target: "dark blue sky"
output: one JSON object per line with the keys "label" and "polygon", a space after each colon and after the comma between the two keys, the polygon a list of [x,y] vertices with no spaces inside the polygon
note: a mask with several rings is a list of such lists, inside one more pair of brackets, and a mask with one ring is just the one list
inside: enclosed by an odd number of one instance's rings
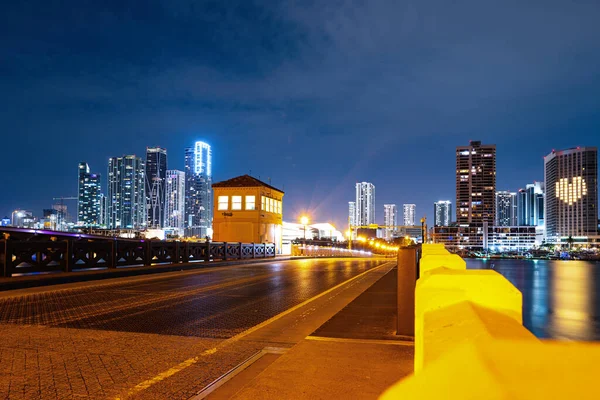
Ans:
{"label": "dark blue sky", "polygon": [[39,211],[52,205],[52,197],[77,194],[77,162],[86,160],[93,170],[106,175],[107,158],[132,153],[143,155],[146,145],[167,147],[170,168],[182,169],[184,148],[199,139],[212,144],[215,181],[250,172],[286,190],[284,219],[293,220],[306,209],[316,220],[346,223],[348,202],[354,198],[354,182],[366,180],[376,184],[378,220],[382,223],[383,203],[415,202],[419,216],[425,213],[431,218],[433,200],[455,198],[455,146],[474,140],[498,144],[498,189],[515,190],[534,180],[543,180],[543,156],[555,148],[600,145],[600,6],[599,1],[511,0],[319,1],[230,0],[224,1],[7,1],[0,7],[0,114],[1,132],[0,215],[7,215],[17,207]]}

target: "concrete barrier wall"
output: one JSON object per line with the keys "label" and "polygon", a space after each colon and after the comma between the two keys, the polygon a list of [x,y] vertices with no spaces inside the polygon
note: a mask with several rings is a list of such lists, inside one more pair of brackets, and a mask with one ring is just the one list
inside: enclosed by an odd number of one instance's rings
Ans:
{"label": "concrete barrier wall", "polygon": [[467,270],[463,259],[446,251],[442,245],[423,245],[421,264],[421,277],[417,282],[415,293],[415,374],[391,387],[379,398],[384,400],[397,399],[556,399],[561,398],[600,399],[600,389],[595,383],[600,355],[600,344],[547,341],[537,340],[522,324],[522,294],[500,274],[489,270]]}

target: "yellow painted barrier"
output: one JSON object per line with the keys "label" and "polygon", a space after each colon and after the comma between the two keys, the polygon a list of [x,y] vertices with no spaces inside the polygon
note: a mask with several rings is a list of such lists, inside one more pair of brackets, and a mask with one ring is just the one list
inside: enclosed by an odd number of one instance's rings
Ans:
{"label": "yellow painted barrier", "polygon": [[421,265],[426,258],[429,270],[418,280],[415,293],[415,374],[395,384],[381,396],[381,400],[404,399],[555,399],[563,398],[600,399],[600,391],[595,383],[600,357],[600,344],[566,343],[539,340],[522,326],[522,294],[500,274],[487,270],[470,270],[448,267],[454,257],[436,245],[423,245]]}

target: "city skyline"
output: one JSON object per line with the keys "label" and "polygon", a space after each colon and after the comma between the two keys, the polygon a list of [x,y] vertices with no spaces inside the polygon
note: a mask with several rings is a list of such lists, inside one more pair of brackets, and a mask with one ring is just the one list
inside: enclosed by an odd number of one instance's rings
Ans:
{"label": "city skyline", "polygon": [[[82,160],[102,175],[109,156],[128,154],[142,156],[147,146],[162,146],[172,155],[169,168],[185,170],[179,155],[195,140],[207,141],[215,151],[214,182],[249,173],[286,190],[285,220],[294,221],[305,212],[315,219],[345,226],[348,212],[343,205],[353,198],[352,185],[358,181],[372,181],[378,189],[378,203],[416,203],[419,214],[433,221],[431,204],[441,198],[454,200],[452,148],[473,139],[497,145],[498,189],[515,191],[534,179],[543,180],[542,158],[553,149],[600,145],[598,103],[600,59],[600,9],[593,4],[551,1],[540,4],[485,4],[478,2],[411,4],[391,1],[352,3],[243,2],[235,0],[204,5],[149,3],[132,7],[111,0],[100,4],[31,2],[27,8],[18,1],[4,5],[6,43],[1,44],[9,57],[0,76],[3,130],[3,165],[18,166],[18,173],[0,173],[0,185],[11,192],[0,199],[0,218],[21,207],[37,213],[52,206],[52,197],[77,196],[73,167]],[[379,206],[376,220],[383,221],[383,210]],[[75,214],[75,203],[67,203],[71,214]]]}

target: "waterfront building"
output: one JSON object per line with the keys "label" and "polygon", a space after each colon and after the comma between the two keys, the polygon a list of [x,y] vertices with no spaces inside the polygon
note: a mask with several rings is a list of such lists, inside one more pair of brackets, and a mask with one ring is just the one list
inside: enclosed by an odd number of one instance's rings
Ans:
{"label": "waterfront building", "polygon": [[386,240],[391,240],[395,236],[397,228],[398,223],[397,222],[397,208],[396,204],[384,204],[384,226],[385,226],[384,230],[383,235]]}
{"label": "waterfront building", "polygon": [[348,203],[349,207],[349,211],[348,222],[350,228],[354,227],[356,224],[356,203],[354,202],[350,202]]}
{"label": "waterfront building", "polygon": [[414,204],[403,204],[403,225],[406,226],[415,226],[416,224],[416,205]]}
{"label": "waterfront building", "polygon": [[185,212],[185,172],[176,170],[166,170],[165,191],[165,214],[164,219],[165,223],[164,228],[176,236],[183,236],[184,232]]}
{"label": "waterfront building", "polygon": [[520,189],[518,193],[518,225],[523,226],[544,226],[544,197],[545,187],[544,182],[535,182],[532,184],[527,184],[525,189]]}
{"label": "waterfront building", "polygon": [[496,192],[496,211],[495,226],[517,226],[517,193],[505,191]]}
{"label": "waterfront building", "polygon": [[214,241],[229,242],[260,243],[275,243],[277,253],[281,252],[282,240],[282,228],[283,200],[284,192],[249,175],[244,175],[221,182],[212,184],[214,196],[214,217],[213,226]]}
{"label": "waterfront building", "polygon": [[212,154],[210,145],[204,142],[196,141],[193,147],[185,149],[185,174],[186,178],[185,191],[185,235],[189,237],[193,236],[202,238],[207,236],[212,237],[213,213],[212,174]]}
{"label": "waterfront building", "polygon": [[109,159],[108,172],[107,226],[108,229],[145,229],[147,224],[147,219],[145,187],[145,165],[142,159],[133,155],[127,155],[120,157],[113,157]]}
{"label": "waterfront building", "polygon": [[375,186],[371,183],[365,182],[356,183],[356,202],[355,200],[356,213],[355,226],[364,227],[375,223]]}
{"label": "waterfront building", "polygon": [[519,251],[525,251],[529,250],[537,245],[536,241],[537,231],[536,227],[512,226],[488,226],[485,224],[482,226],[464,226],[434,227],[432,230],[432,239],[433,243],[440,243],[445,245],[449,250],[461,250],[463,249],[477,251],[487,250],[500,252]]}
{"label": "waterfront building", "polygon": [[546,192],[544,212],[544,217],[546,228],[546,241],[550,243],[564,243],[571,241],[576,244],[593,244],[599,242],[597,227],[598,215],[598,177],[597,147],[579,147],[560,151],[553,151],[544,158],[544,165]]}
{"label": "waterfront building", "polygon": [[108,199],[106,195],[102,193],[101,193],[99,197],[100,203],[99,201],[100,206],[99,213],[99,224],[101,228],[106,228],[107,226],[107,211]]}
{"label": "waterfront building", "polygon": [[457,223],[462,226],[483,226],[483,222],[493,225],[496,215],[496,145],[482,145],[480,141],[471,141],[468,146],[460,146],[456,148],[456,193]]}
{"label": "waterfront building", "polygon": [[5,216],[5,217],[1,219],[0,224],[0,226],[4,227],[12,225],[11,224],[11,219],[9,217]]}
{"label": "waterfront building", "polygon": [[145,187],[147,202],[148,221],[147,224],[148,228],[159,229],[164,227],[165,210],[164,209],[165,205],[167,161],[167,150],[159,147],[148,147],[146,150],[146,162]]}
{"label": "waterfront building", "polygon": [[452,205],[451,201],[445,200],[447,201],[438,201],[434,203],[434,226],[449,226],[452,221]]}
{"label": "waterfront building", "polygon": [[[77,225],[84,227],[99,227],[101,224],[101,188],[101,175],[90,172],[89,166],[85,161],[78,164],[78,187],[77,210]],[[65,219],[63,213],[62,218],[60,214],[57,217],[59,223]]]}

